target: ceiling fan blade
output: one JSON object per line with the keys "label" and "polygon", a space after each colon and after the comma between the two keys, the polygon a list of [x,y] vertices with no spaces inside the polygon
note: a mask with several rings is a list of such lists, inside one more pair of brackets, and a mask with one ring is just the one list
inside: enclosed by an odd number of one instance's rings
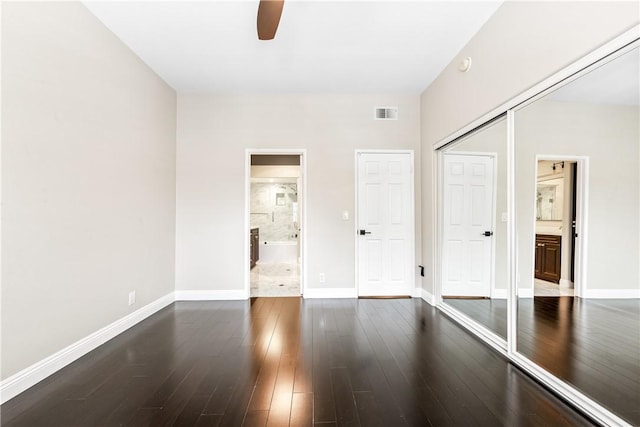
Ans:
{"label": "ceiling fan blade", "polygon": [[284,0],[260,0],[257,17],[257,26],[258,38],[261,40],[272,40],[275,36],[279,23],[284,4]]}

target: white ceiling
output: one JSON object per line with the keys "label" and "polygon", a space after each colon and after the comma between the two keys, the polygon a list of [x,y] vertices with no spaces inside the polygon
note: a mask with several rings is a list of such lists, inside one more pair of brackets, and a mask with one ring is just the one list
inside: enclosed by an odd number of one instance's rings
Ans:
{"label": "white ceiling", "polygon": [[272,41],[258,41],[256,31],[257,1],[199,1],[84,2],[91,12],[178,92],[254,93],[419,93],[427,87],[496,10],[502,1],[312,1],[286,0],[276,38]]}

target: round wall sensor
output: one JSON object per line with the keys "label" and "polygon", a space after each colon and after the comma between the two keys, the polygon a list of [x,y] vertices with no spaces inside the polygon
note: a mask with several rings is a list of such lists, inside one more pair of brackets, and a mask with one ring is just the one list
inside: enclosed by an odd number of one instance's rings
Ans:
{"label": "round wall sensor", "polygon": [[471,67],[472,61],[471,57],[466,57],[468,58],[463,59],[460,64],[458,69],[462,72],[468,72]]}

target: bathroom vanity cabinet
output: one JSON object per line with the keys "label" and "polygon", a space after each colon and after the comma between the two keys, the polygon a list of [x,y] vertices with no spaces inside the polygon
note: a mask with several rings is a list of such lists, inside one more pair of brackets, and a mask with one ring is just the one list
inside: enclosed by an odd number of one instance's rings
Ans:
{"label": "bathroom vanity cabinet", "polygon": [[259,228],[252,228],[250,231],[250,268],[254,267],[259,259]]}
{"label": "bathroom vanity cabinet", "polygon": [[535,278],[559,284],[561,272],[561,236],[554,235],[536,234],[535,253]]}

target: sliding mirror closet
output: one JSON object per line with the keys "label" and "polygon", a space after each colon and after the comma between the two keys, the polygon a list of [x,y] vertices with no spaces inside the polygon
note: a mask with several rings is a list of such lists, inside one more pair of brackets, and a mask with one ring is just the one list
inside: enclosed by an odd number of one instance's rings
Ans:
{"label": "sliding mirror closet", "polygon": [[633,425],[640,425],[640,278],[639,274],[640,246],[640,122],[639,109],[640,49],[636,48],[625,52],[574,80],[515,111],[515,196],[518,260],[517,351],[561,380],[571,385]]}
{"label": "sliding mirror closet", "polygon": [[549,80],[548,87],[506,106],[503,115],[444,145],[438,151],[439,207],[438,217],[441,308],[602,425],[640,425],[640,46],[640,41],[629,36],[627,45],[621,42],[589,62],[585,59]]}

